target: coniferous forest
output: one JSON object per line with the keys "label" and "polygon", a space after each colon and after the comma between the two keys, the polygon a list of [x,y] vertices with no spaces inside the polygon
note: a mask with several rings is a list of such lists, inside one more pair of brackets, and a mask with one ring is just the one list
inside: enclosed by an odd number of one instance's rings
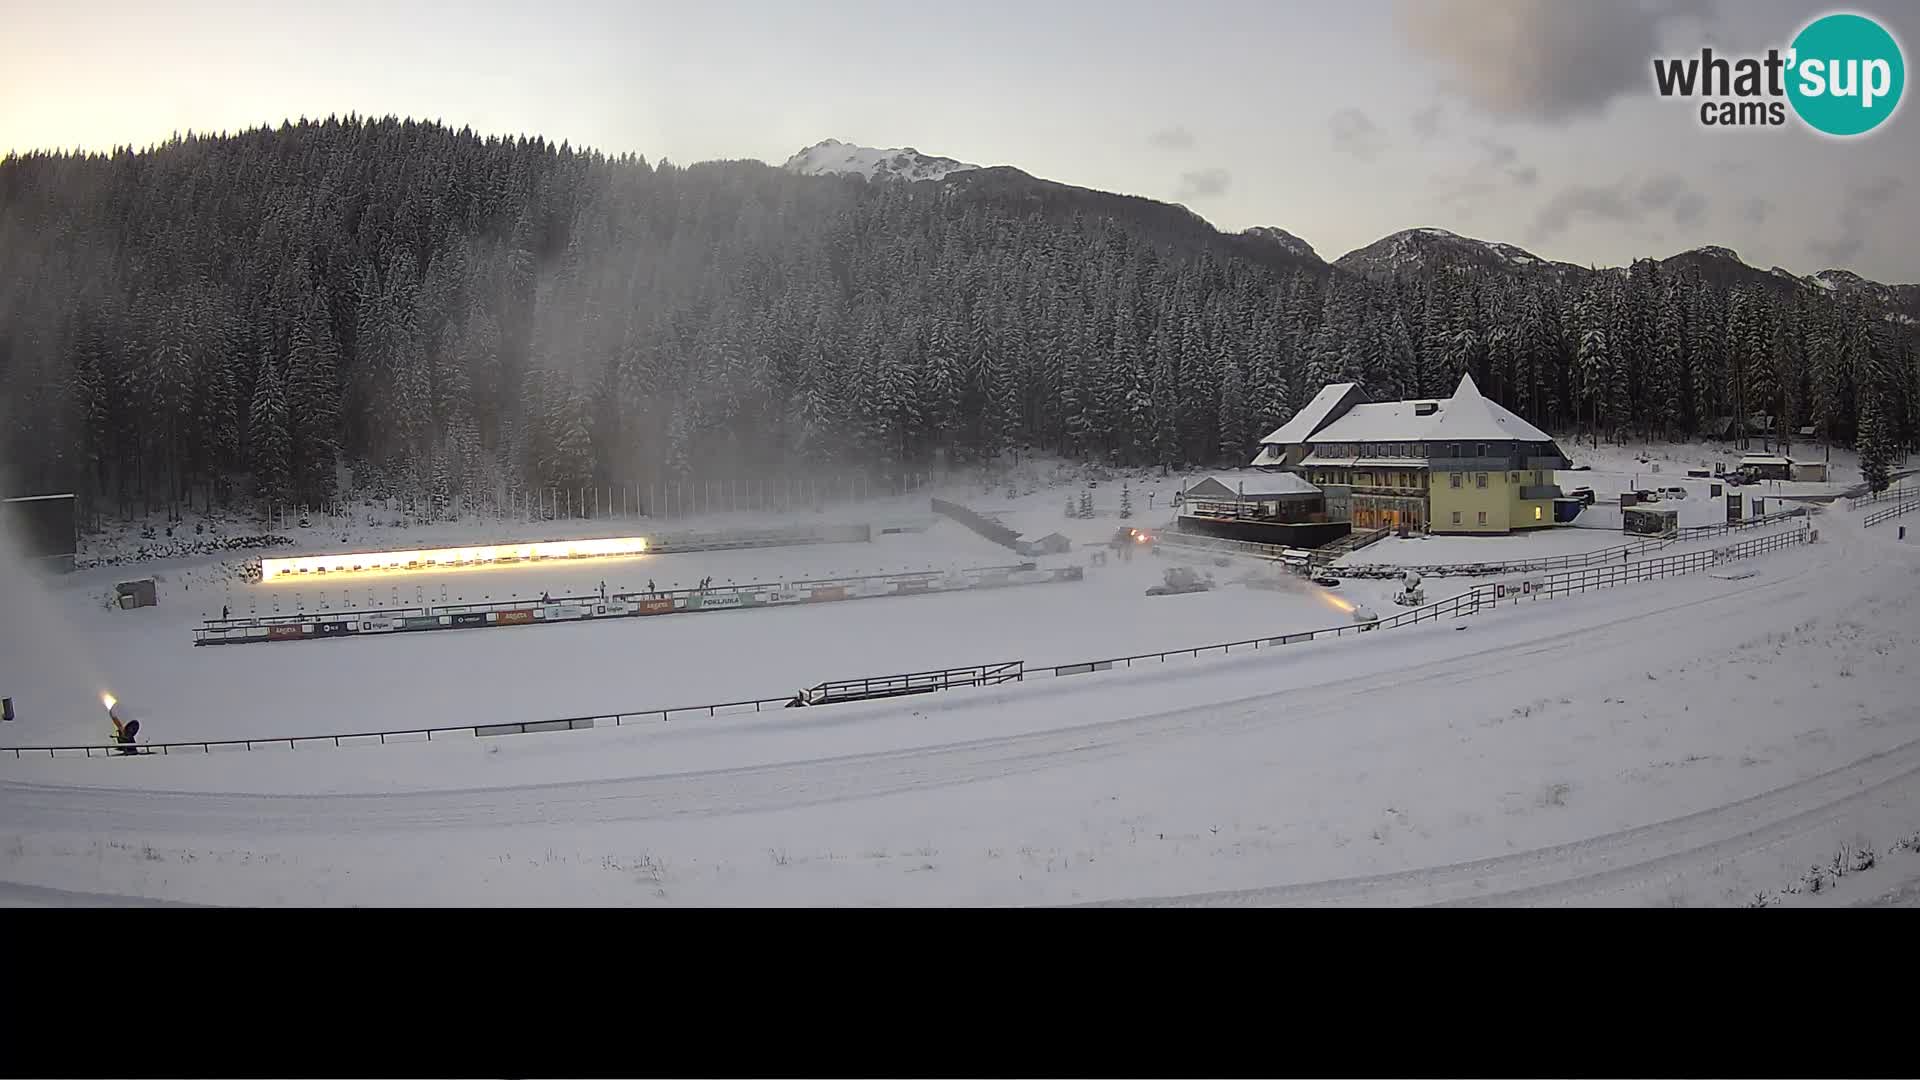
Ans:
{"label": "coniferous forest", "polygon": [[98,155],[28,154],[0,160],[0,454],[19,489],[79,491],[97,506],[197,507],[265,498],[318,504],[344,493],[417,493],[439,502],[463,495],[839,465],[885,477],[934,461],[977,461],[1018,447],[1130,463],[1237,463],[1325,382],[1358,381],[1374,399],[1446,394],[1469,371],[1485,393],[1542,427],[1607,441],[1719,433],[1729,416],[1771,414],[1884,466],[1920,439],[1920,376],[1913,321],[1885,298],[1779,276],[1728,277],[1646,260],[1621,270],[1506,273],[1465,266],[1366,276],[1233,243],[1178,208],[1060,187],[1003,169],[918,184],[790,174],[753,161],[680,166],[392,119],[334,118]]}

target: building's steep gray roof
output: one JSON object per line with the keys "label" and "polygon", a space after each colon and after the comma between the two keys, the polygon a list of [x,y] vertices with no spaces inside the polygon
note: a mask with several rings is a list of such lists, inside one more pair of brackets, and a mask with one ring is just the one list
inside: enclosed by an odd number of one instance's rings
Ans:
{"label": "building's steep gray roof", "polygon": [[1284,424],[1261,441],[1265,444],[1297,444],[1306,442],[1333,417],[1337,417],[1339,410],[1349,397],[1357,397],[1359,387],[1353,383],[1337,383],[1324,386],[1309,403]]}

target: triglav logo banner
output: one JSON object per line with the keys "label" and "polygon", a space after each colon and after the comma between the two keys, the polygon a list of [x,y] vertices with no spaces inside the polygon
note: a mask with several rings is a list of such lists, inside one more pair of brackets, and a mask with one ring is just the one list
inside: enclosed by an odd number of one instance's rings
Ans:
{"label": "triglav logo banner", "polygon": [[1861,136],[1880,128],[1897,110],[1904,87],[1904,60],[1900,44],[1887,29],[1870,17],[1851,13],[1834,13],[1817,18],[1799,30],[1786,49],[1771,48],[1762,56],[1728,57],[1703,47],[1698,57],[1654,59],[1655,86],[1662,97],[1698,99],[1700,124],[1710,127],[1779,127],[1788,123],[1788,107],[1808,128],[1833,137]]}

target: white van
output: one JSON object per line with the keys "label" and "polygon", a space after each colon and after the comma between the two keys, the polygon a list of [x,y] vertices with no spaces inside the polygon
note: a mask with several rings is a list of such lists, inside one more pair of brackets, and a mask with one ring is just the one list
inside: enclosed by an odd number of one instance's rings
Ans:
{"label": "white van", "polygon": [[1684,487],[1664,487],[1657,489],[1658,498],[1662,501],[1669,500],[1685,500],[1689,494]]}

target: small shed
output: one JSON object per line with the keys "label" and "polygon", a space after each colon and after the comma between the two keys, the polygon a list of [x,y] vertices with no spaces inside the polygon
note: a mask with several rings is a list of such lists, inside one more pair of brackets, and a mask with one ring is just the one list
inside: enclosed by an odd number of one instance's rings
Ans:
{"label": "small shed", "polygon": [[1665,536],[1677,531],[1678,515],[1676,510],[1651,506],[1632,506],[1622,510],[1623,531],[1630,534],[1648,536]]}
{"label": "small shed", "polygon": [[1761,479],[1772,480],[1792,480],[1793,463],[1782,455],[1744,455],[1740,460],[1740,470]]}
{"label": "small shed", "polygon": [[1796,460],[1791,463],[1790,473],[1792,479],[1797,481],[1824,482],[1829,481],[1829,465],[1825,462],[1805,462]]}
{"label": "small shed", "polygon": [[1021,547],[1021,553],[1032,556],[1066,553],[1071,550],[1071,540],[1056,531],[1036,541],[1023,541]]}

